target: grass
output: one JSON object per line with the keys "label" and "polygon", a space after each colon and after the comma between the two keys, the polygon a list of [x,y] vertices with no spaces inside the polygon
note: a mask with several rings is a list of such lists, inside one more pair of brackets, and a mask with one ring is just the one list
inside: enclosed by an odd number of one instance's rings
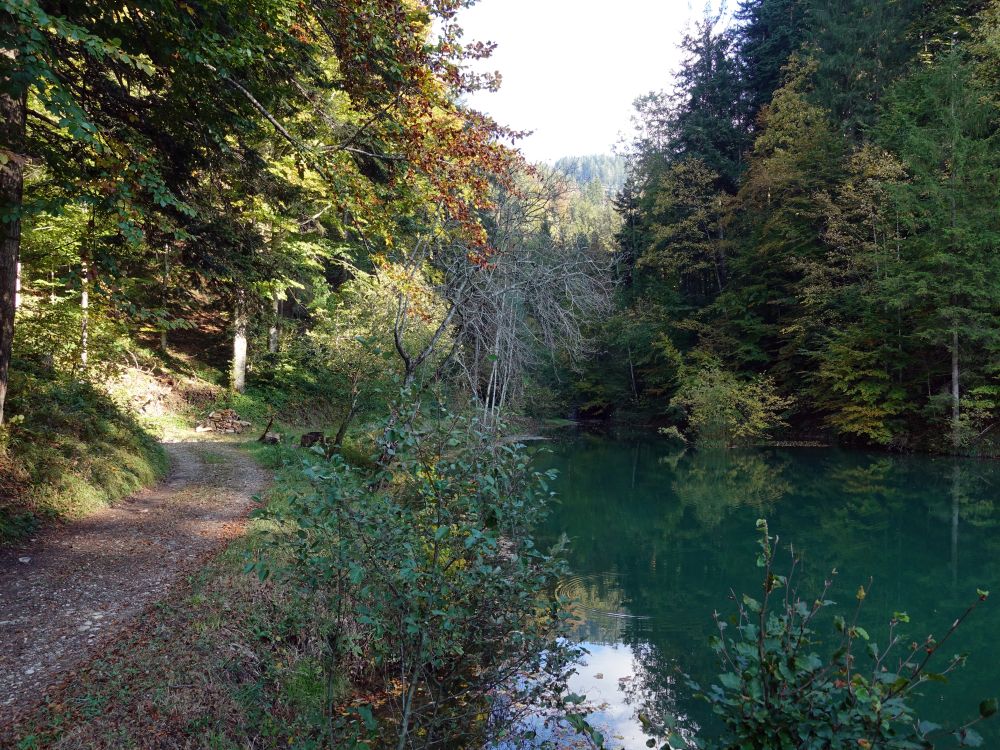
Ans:
{"label": "grass", "polygon": [[168,469],[168,460],[162,447],[140,422],[93,385],[21,362],[12,373],[7,405],[8,420],[0,435],[0,544],[14,542],[33,532],[41,523],[79,518],[155,482]]}
{"label": "grass", "polygon": [[[100,386],[60,374],[29,359],[13,362],[7,406],[8,422],[0,432],[0,546],[18,542],[47,522],[78,519],[154,483],[168,468],[167,456],[157,440],[242,440],[263,430],[272,416],[286,443],[295,443],[300,432],[319,430],[333,434],[344,411],[335,404],[339,387],[322,368],[310,369],[282,354],[262,363],[244,394],[224,390],[225,372],[181,350],[161,351],[137,347],[133,356],[135,367],[119,371]],[[250,434],[238,437],[206,433],[194,434],[193,425],[209,411],[230,407],[253,424]],[[369,451],[349,442],[343,449],[358,464],[367,460]],[[136,415],[136,406],[154,407]]]}
{"label": "grass", "polygon": [[[316,624],[314,604],[279,582],[263,581],[244,572],[245,561],[262,542],[268,528],[265,521],[251,520],[246,533],[136,621],[129,630],[104,647],[101,656],[49,695],[48,702],[11,729],[0,730],[0,746],[23,748],[90,748],[173,747],[214,748],[275,747],[304,749],[319,747],[326,687],[321,667],[322,639]],[[334,684],[334,699],[350,695],[350,686],[344,680]],[[268,502],[282,502],[279,490],[270,491]]]}
{"label": "grass", "polygon": [[[244,534],[130,624],[128,629],[103,646],[99,656],[48,693],[47,702],[14,726],[0,727],[0,748],[110,748],[177,747],[234,749],[247,747],[320,748],[327,689],[321,662],[323,640],[314,604],[278,581],[263,581],[245,572],[245,562],[262,543],[268,530],[265,521],[251,519]],[[19,418],[7,429],[0,501],[0,542],[20,538],[47,520],[79,517],[155,481],[166,469],[166,455],[154,436],[239,441],[265,467],[276,468],[299,459],[298,432],[320,429],[332,434],[338,413],[320,381],[289,384],[257,383],[244,394],[228,394],[201,373],[187,374],[181,388],[196,389],[199,398],[186,401],[167,394],[164,408],[152,418],[136,418],[124,405],[164,374],[179,383],[175,361],[158,370],[147,362],[113,399],[94,386],[19,364],[10,405]],[[242,436],[192,433],[194,419],[214,409],[229,407],[255,424]],[[352,430],[342,450],[348,460],[361,466],[371,461],[376,431]],[[254,440],[272,415],[284,439],[280,446],[265,445]],[[334,681],[332,698],[349,705],[352,688],[345,679]],[[280,504],[294,480],[270,491],[265,501]],[[221,454],[206,453],[206,464],[223,461]]]}

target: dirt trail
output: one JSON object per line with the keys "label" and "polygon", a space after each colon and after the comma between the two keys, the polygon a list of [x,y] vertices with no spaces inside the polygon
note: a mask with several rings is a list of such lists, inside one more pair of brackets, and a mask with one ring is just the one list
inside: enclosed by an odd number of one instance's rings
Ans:
{"label": "dirt trail", "polygon": [[161,598],[178,578],[198,567],[200,559],[240,532],[245,512],[252,503],[252,496],[264,488],[269,475],[238,447],[218,443],[177,443],[166,445],[173,464],[165,482],[71,525],[39,534],[35,541],[17,548],[0,550],[0,726],[44,697],[46,689],[92,655],[99,645],[147,606]]}

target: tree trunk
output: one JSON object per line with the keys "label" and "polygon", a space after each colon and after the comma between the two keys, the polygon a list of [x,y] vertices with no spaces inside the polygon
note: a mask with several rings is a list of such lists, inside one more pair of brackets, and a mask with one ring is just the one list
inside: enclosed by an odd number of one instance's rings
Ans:
{"label": "tree trunk", "polygon": [[953,330],[951,352],[951,378],[952,412],[952,427],[953,433],[952,438],[955,449],[958,450],[960,439],[960,384],[959,379],[960,375],[959,362],[959,335],[957,327]]}
{"label": "tree trunk", "polygon": [[638,403],[638,397],[634,366],[630,343],[627,343],[627,348],[629,364],[630,380],[634,403]]}
{"label": "tree trunk", "polygon": [[341,450],[348,428],[356,414],[357,408],[357,399],[354,399],[348,413],[340,425],[334,440],[334,446],[337,450]]}
{"label": "tree trunk", "polygon": [[12,50],[1,50],[0,55],[4,60],[4,73],[0,83],[0,153],[5,158],[0,168],[0,212],[10,215],[11,220],[3,223],[0,238],[0,423],[3,422],[13,340],[17,292],[17,272],[21,233],[20,214],[23,196],[24,145],[26,125],[26,88],[12,80],[15,73],[17,53]]}
{"label": "tree trunk", "polygon": [[234,325],[233,354],[231,378],[231,386],[237,393],[244,393],[246,385],[248,317],[246,306],[245,292],[240,289],[237,293],[234,314]]}
{"label": "tree trunk", "polygon": [[92,207],[80,253],[81,283],[80,363],[83,370],[87,369],[89,354],[89,327],[90,303],[89,296],[92,267],[90,249],[94,236],[96,224],[95,212]]}
{"label": "tree trunk", "polygon": [[89,276],[90,270],[86,258],[81,260],[81,298],[80,302],[81,310],[80,343],[80,363],[83,369],[87,369],[88,361],[89,333]]}
{"label": "tree trunk", "polygon": [[272,292],[272,319],[269,331],[269,340],[268,349],[270,354],[277,354],[279,342],[279,312],[280,306],[278,296],[276,292]]}
{"label": "tree trunk", "polygon": [[[170,274],[170,247],[168,243],[164,249],[163,277],[162,282],[162,295],[161,299],[162,303],[164,317],[166,314],[168,303],[168,289]],[[168,331],[165,320],[160,331],[160,350],[166,352],[168,344]]]}

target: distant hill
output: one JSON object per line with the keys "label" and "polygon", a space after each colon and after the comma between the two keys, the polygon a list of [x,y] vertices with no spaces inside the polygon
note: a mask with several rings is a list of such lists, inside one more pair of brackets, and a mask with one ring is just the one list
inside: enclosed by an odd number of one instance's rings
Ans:
{"label": "distant hill", "polygon": [[606,154],[595,154],[582,156],[570,156],[559,158],[552,167],[583,186],[590,184],[593,180],[597,179],[608,193],[616,193],[624,184],[626,167],[624,157]]}

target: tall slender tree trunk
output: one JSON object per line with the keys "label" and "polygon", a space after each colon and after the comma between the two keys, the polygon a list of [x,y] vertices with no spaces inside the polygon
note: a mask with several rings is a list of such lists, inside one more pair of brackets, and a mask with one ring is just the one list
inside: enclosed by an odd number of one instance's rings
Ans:
{"label": "tall slender tree trunk", "polygon": [[277,354],[279,343],[279,319],[280,305],[277,292],[272,291],[272,318],[269,332],[268,351],[272,354]]}
{"label": "tall slender tree trunk", "polygon": [[716,279],[718,285],[718,289],[720,294],[724,291],[724,282],[726,275],[726,258],[724,249],[722,244],[725,240],[725,230],[722,218],[723,203],[721,196],[718,201],[719,212],[717,237],[718,241],[715,250],[715,263],[714,263]]}
{"label": "tall slender tree trunk", "polygon": [[[168,290],[170,271],[170,245],[166,244],[164,251],[162,290],[161,300],[165,316],[168,303]],[[160,350],[166,352],[168,345],[168,333],[165,320],[160,332]]]}
{"label": "tall slender tree trunk", "polygon": [[84,370],[88,367],[89,349],[90,301],[89,297],[92,268],[90,249],[93,239],[96,225],[95,212],[92,207],[80,253],[81,289],[80,362],[81,366]]}
{"label": "tall slender tree trunk", "polygon": [[26,122],[26,88],[13,82],[17,58],[17,51],[4,49],[0,53],[4,72],[0,81],[0,153],[4,158],[4,163],[0,165],[0,211],[11,214],[11,220],[3,223],[0,238],[0,423],[3,422],[14,333],[14,319],[16,311],[18,267],[21,230],[20,214],[23,197],[23,175]]}
{"label": "tall slender tree trunk", "polygon": [[627,342],[627,348],[631,387],[633,398],[633,402],[638,403],[638,397],[635,371],[630,342]]}
{"label": "tall slender tree trunk", "polygon": [[233,354],[231,378],[231,385],[236,392],[241,393],[245,392],[246,382],[247,354],[247,335],[249,324],[249,317],[247,311],[245,291],[241,289],[237,291],[234,313],[234,321]]}
{"label": "tall slender tree trunk", "polygon": [[81,297],[80,301],[81,313],[80,338],[80,365],[85,370],[88,364],[89,344],[89,279],[90,269],[86,256],[81,261]]}
{"label": "tall slender tree trunk", "polygon": [[959,334],[957,324],[952,333],[951,360],[951,384],[952,406],[952,437],[954,448],[958,449],[960,441],[960,378],[959,355]]}

